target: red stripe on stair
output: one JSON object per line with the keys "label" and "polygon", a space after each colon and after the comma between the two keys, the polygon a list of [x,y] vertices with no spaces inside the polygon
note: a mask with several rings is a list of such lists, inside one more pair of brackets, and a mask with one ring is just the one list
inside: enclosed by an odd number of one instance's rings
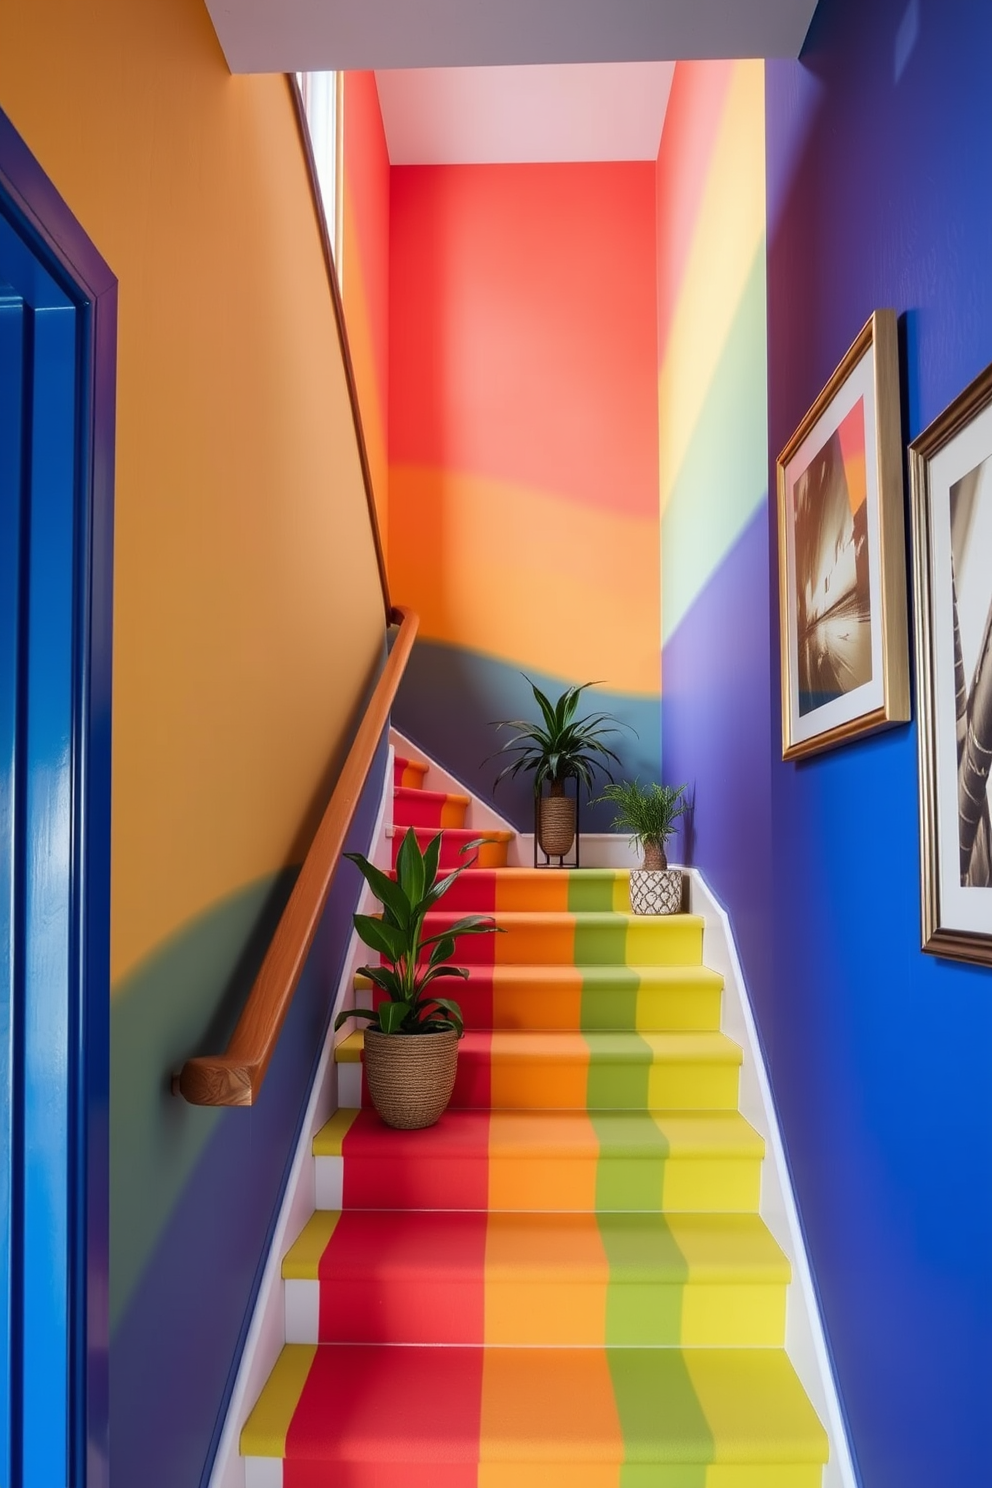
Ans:
{"label": "red stripe on stair", "polygon": [[320,1295],[320,1342],[383,1343],[399,1340],[408,1343],[466,1345],[484,1342],[484,1276],[487,1217],[482,1212],[409,1214],[384,1211],[343,1212],[319,1263]]}
{"label": "red stripe on stair", "polygon": [[[495,913],[497,906],[497,870],[474,868],[469,870],[446,891],[443,901],[445,910],[460,914],[473,913]],[[469,861],[468,854],[462,861]]]}
{"label": "red stripe on stair", "polygon": [[373,1111],[361,1110],[343,1141],[344,1208],[408,1208],[485,1210],[488,1204],[490,1111],[483,1110],[448,1110],[434,1127],[408,1133],[387,1128]]}
{"label": "red stripe on stair", "polygon": [[[415,1348],[396,1346],[359,1345],[318,1349],[288,1434],[283,1479],[284,1488],[378,1488],[385,1483],[403,1483],[404,1488],[476,1488],[480,1430],[483,1350],[476,1348]],[[438,1419],[444,1419],[444,1432],[438,1431]]]}

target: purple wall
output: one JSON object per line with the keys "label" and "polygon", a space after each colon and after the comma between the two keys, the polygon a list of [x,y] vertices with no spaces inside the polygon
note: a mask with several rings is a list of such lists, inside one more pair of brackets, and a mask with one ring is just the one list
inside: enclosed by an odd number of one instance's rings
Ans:
{"label": "purple wall", "polygon": [[[694,857],[732,914],[768,1060],[837,1375],[865,1488],[925,1488],[992,1482],[992,1264],[992,971],[924,956],[920,944],[916,724],[795,764],[780,761],[775,533],[763,517],[741,539],[665,647],[664,778],[694,780],[697,796]],[[956,0],[821,0],[801,61],[770,63],[767,70],[769,399],[769,449],[779,450],[872,310],[888,304],[900,313],[907,440],[913,438],[992,357],[992,7]]]}
{"label": "purple wall", "polygon": [[[323,1044],[352,929],[352,915],[362,884],[354,865],[341,862],[259,1098],[251,1109],[223,1109],[111,1339],[111,1488],[193,1488],[208,1481]],[[238,1005],[226,1011],[232,1024],[252,984],[296,875],[282,876],[234,979]],[[387,760],[387,741],[384,733],[360,798],[346,844],[349,850],[368,851],[381,798]],[[190,949],[179,938],[167,968],[181,974]],[[216,925],[208,920],[192,948],[208,955]],[[204,1052],[224,1046],[230,1027],[218,1025],[204,1042]],[[172,1104],[177,1125],[191,1108],[179,1109],[163,1080],[162,1100]]]}

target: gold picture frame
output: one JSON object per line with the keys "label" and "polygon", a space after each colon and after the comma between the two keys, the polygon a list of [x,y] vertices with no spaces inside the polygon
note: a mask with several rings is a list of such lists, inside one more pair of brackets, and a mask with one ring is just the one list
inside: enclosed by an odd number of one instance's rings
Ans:
{"label": "gold picture frame", "polygon": [[777,459],[782,729],[782,758],[793,760],[910,719],[909,651],[905,567],[904,493],[896,314],[891,310],[875,311]]}
{"label": "gold picture frame", "polygon": [[992,370],[989,366],[910,446],[919,723],[922,934],[923,949],[934,954],[992,964],[992,834],[987,771],[992,753],[992,481]]}

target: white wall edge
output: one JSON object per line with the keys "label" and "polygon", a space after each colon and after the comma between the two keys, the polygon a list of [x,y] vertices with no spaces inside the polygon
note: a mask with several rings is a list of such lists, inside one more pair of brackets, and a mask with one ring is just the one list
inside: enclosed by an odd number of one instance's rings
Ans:
{"label": "white wall edge", "polygon": [[[357,970],[368,952],[353,930],[335,995],[328,1035],[319,1062],[245,1342],[234,1387],[209,1481],[209,1488],[246,1488],[245,1462],[239,1451],[241,1431],[286,1341],[285,1304],[281,1273],[282,1259],[316,1209],[313,1138],[337,1108],[337,1069],[333,1059],[334,1036],[333,1020],[351,988]],[[392,819],[393,765],[394,750],[390,744],[379,806],[373,831],[370,857],[380,866],[388,865],[389,851],[386,830]],[[376,904],[368,887],[364,886],[358,907],[361,912],[371,912]]]}
{"label": "white wall edge", "polygon": [[688,868],[692,912],[705,915],[704,964],[723,975],[725,983],[721,1026],[743,1049],[740,1090],[740,1112],[766,1141],[766,1159],[763,1164],[759,1212],[789,1260],[793,1276],[787,1292],[786,1351],[828,1435],[830,1456],[823,1476],[823,1488],[862,1488],[854,1463],[788,1167],[783,1140],[751,1004],[728,913],[697,868]]}
{"label": "white wall edge", "polygon": [[[515,835],[508,846],[508,867],[532,867],[534,860],[534,832],[520,832],[488,803],[480,798],[463,782],[433,760],[431,756],[396,729],[390,728],[390,741],[401,756],[416,759],[429,765],[426,788],[467,795],[471,801],[466,816],[467,827],[480,831],[509,831]],[[580,835],[581,867],[625,869],[641,867],[641,858],[625,836],[614,832],[599,833],[582,831]]]}
{"label": "white wall edge", "polygon": [[390,732],[390,743],[401,757],[417,760],[429,766],[424,788],[469,796],[471,802],[466,815],[466,824],[470,829],[516,832],[516,828],[487,802],[478,797],[468,786],[440,765],[428,754],[392,726]]}

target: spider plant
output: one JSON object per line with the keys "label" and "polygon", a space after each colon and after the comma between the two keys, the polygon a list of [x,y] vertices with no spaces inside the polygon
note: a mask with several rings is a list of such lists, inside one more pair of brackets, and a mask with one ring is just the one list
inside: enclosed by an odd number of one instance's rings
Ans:
{"label": "spider plant", "polygon": [[645,868],[664,869],[667,865],[665,843],[674,830],[675,821],[688,809],[688,803],[683,799],[687,784],[676,787],[653,783],[643,787],[637,778],[608,784],[598,799],[611,801],[616,808],[613,827],[630,834],[630,843],[642,851]]}
{"label": "spider plant", "polygon": [[494,785],[521,772],[532,773],[535,795],[540,794],[542,786],[548,781],[551,796],[563,796],[565,780],[573,776],[591,789],[595,770],[600,770],[611,782],[613,778],[608,762],[621,763],[616,753],[603,742],[604,737],[618,732],[623,725],[613,715],[603,712],[576,718],[581,693],[594,682],[568,687],[553,703],[526,675],[541,714],[541,721],[515,719],[497,721],[494,727],[514,729],[514,733],[490,759],[505,754],[513,756],[496,777]]}
{"label": "spider plant", "polygon": [[[378,1008],[350,1008],[342,1010],[334,1023],[337,1030],[349,1017],[367,1018],[367,1026],[385,1034],[417,1035],[453,1030],[461,1036],[463,1025],[460,1004],[433,991],[435,983],[442,978],[468,978],[469,970],[450,965],[457,936],[495,932],[497,928],[491,916],[473,915],[464,917],[440,933],[424,935],[425,918],[474,858],[438,880],[441,833],[437,834],[422,853],[412,826],[407,832],[397,855],[395,879],[380,870],[359,852],[345,854],[358,868],[383,907],[382,917],[354,914],[354,926],[363,943],[381,954],[386,964],[360,967],[360,972],[387,995]],[[480,837],[465,845],[463,852],[471,851],[486,839]]]}

